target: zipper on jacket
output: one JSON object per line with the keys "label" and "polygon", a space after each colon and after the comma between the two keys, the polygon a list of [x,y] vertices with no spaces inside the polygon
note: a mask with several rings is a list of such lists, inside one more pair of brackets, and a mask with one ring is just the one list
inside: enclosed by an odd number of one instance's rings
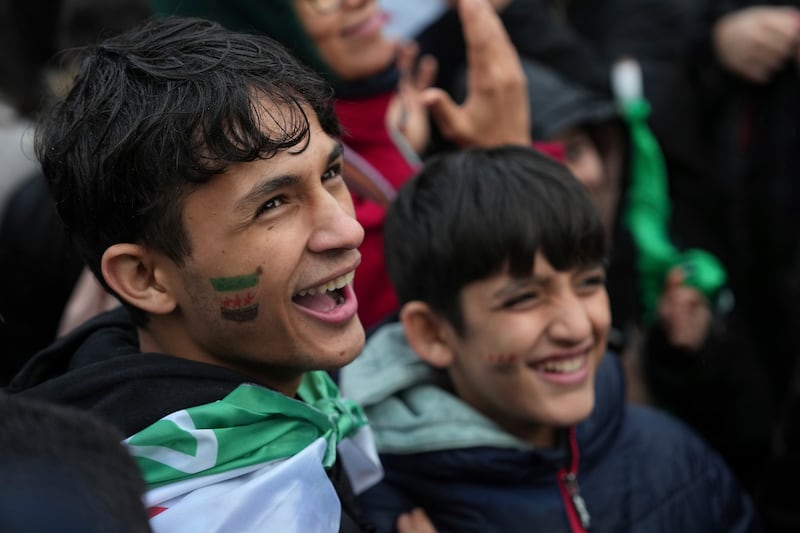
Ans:
{"label": "zipper on jacket", "polygon": [[589,529],[591,525],[591,518],[586,505],[580,493],[577,477],[579,458],[577,443],[574,428],[569,429],[569,439],[571,458],[569,469],[561,468],[557,474],[557,480],[565,505],[568,518],[571,528],[574,533],[586,533]]}

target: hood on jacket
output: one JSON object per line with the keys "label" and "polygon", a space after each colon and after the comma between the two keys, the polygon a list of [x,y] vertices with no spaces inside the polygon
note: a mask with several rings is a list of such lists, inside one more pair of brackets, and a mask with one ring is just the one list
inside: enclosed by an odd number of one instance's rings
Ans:
{"label": "hood on jacket", "polygon": [[127,437],[170,413],[192,406],[213,402],[225,396],[240,384],[251,380],[243,375],[225,368],[158,353],[140,353],[136,329],[125,309],[121,307],[95,317],[34,356],[14,378],[8,386],[6,392],[71,406],[91,412],[115,426]]}
{"label": "hood on jacket", "polygon": [[[362,353],[340,372],[340,387],[343,395],[362,405],[372,428],[379,452],[403,454],[482,447],[509,449],[523,451],[534,449],[531,445],[507,433],[492,421],[470,407],[448,391],[448,379],[444,373],[428,365],[415,354],[407,342],[401,324],[389,323],[376,331],[368,340]],[[595,407],[589,418],[577,426],[576,433],[582,448],[582,456],[595,448],[599,450],[616,432],[622,418],[625,400],[625,387],[620,365],[615,355],[607,354],[599,366],[595,379],[596,398]]]}
{"label": "hood on jacket", "polygon": [[533,61],[525,59],[522,64],[528,83],[528,91],[531,110],[531,132],[534,139],[549,140],[555,136],[573,127],[598,125],[619,118],[616,105],[611,101],[559,76],[556,72]]}
{"label": "hood on jacket", "polygon": [[466,447],[489,446],[505,448],[530,449],[531,445],[505,432],[493,422],[448,392],[446,375],[421,361],[409,346],[399,323],[389,323],[376,331],[369,339],[363,351],[354,362],[340,371],[340,386],[342,395],[362,405],[372,428],[379,453],[413,453]]}

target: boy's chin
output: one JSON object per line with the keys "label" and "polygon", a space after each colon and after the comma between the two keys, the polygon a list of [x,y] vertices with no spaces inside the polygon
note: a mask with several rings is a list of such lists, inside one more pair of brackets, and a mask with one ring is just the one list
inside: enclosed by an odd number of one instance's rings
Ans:
{"label": "boy's chin", "polygon": [[590,394],[586,394],[581,397],[571,398],[569,402],[565,400],[556,413],[553,413],[553,421],[555,426],[564,428],[573,426],[579,424],[589,418],[594,408],[594,392]]}

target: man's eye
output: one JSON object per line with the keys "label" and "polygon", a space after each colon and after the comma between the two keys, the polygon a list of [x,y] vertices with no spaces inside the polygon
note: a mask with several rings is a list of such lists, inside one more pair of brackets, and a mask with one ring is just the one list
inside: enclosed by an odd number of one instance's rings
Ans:
{"label": "man's eye", "polygon": [[276,197],[270,199],[262,204],[258,209],[255,215],[256,217],[260,216],[268,211],[275,209],[279,207],[285,203],[282,197]]}
{"label": "man's eye", "polygon": [[340,177],[343,171],[341,164],[335,164],[329,168],[323,173],[322,178],[323,182]]}

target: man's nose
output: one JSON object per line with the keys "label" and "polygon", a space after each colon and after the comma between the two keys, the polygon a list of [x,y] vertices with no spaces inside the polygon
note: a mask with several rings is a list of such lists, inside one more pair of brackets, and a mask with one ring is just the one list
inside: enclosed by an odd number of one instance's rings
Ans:
{"label": "man's nose", "polygon": [[326,193],[327,195],[316,208],[313,225],[313,231],[309,241],[309,249],[315,252],[323,252],[335,249],[354,249],[359,247],[363,241],[365,232],[362,226],[356,219],[353,213],[352,204],[348,194],[346,201]]}

